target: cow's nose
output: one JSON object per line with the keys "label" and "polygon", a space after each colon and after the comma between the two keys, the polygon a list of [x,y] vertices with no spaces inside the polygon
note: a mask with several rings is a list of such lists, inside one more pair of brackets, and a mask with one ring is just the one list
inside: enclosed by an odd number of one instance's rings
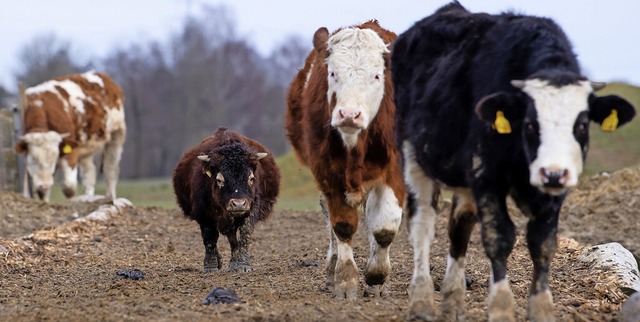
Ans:
{"label": "cow's nose", "polygon": [[37,186],[36,189],[37,194],[41,200],[44,200],[46,193],[51,187],[51,185],[45,184],[41,184]]}
{"label": "cow's nose", "polygon": [[341,109],[339,112],[341,119],[346,120],[356,120],[360,117],[361,113],[360,111],[354,111]]}
{"label": "cow's nose", "polygon": [[245,211],[249,209],[249,204],[247,200],[245,199],[231,199],[229,202],[228,207],[228,211],[236,212],[239,211]]}
{"label": "cow's nose", "polygon": [[568,179],[569,175],[569,171],[566,169],[540,168],[540,173],[543,185],[550,188],[560,188],[564,187]]}

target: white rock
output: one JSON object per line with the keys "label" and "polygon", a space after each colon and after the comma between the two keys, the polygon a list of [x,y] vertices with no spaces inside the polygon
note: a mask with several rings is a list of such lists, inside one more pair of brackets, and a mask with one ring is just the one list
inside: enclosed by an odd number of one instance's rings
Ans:
{"label": "white rock", "polygon": [[604,244],[586,248],[578,257],[578,260],[590,264],[591,268],[598,269],[606,269],[619,278],[619,286],[630,288],[640,293],[640,280],[638,264],[632,253],[618,243],[614,242],[612,243]]}
{"label": "white rock", "polygon": [[133,203],[129,200],[125,198],[116,198],[113,202],[113,203],[118,209],[122,208],[129,207],[133,206]]}

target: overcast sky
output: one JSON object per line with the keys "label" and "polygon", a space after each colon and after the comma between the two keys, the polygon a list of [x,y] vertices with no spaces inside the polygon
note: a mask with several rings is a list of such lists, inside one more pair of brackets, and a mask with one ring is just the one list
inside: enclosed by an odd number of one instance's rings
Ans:
{"label": "overcast sky", "polygon": [[[331,30],[377,18],[383,27],[400,34],[414,23],[448,2],[444,0],[396,0],[392,1],[372,0],[334,0],[312,1],[289,0],[37,0],[4,0],[0,9],[0,83],[14,90],[13,75],[18,69],[18,52],[33,36],[54,33],[62,40],[69,40],[83,59],[101,58],[115,48],[142,41],[158,40],[164,42],[170,34],[178,31],[187,13],[197,14],[203,4],[225,4],[231,8],[238,32],[265,54],[291,34],[299,35],[310,42],[317,27],[325,26]],[[496,13],[511,9],[523,13],[553,18],[561,25],[572,41],[586,75],[596,81],[625,81],[640,86],[640,1],[630,0],[461,0],[462,4],[470,10]]]}

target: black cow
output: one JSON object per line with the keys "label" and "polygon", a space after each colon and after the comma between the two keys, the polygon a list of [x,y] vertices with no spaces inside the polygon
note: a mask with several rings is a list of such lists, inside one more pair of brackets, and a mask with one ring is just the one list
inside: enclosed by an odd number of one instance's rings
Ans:
{"label": "black cow", "polygon": [[198,145],[186,152],[174,170],[173,179],[174,191],[177,197],[177,201],[185,216],[198,222],[205,247],[204,268],[206,272],[216,271],[222,267],[222,259],[217,247],[217,241],[220,233],[226,236],[231,248],[230,271],[251,271],[248,247],[255,223],[269,217],[279,192],[280,173],[274,159],[263,146],[252,140],[225,128],[220,128],[211,136],[206,138]]}
{"label": "black cow", "polygon": [[435,210],[433,204],[441,184],[452,189],[454,194],[449,225],[450,249],[446,273],[440,290],[443,295],[442,313],[445,320],[463,319],[465,286],[464,259],[473,225],[479,220],[484,248],[492,266],[488,305],[489,321],[515,321],[515,302],[506,277],[506,263],[514,245],[515,229],[507,211],[506,198],[510,195],[522,211],[529,216],[526,238],[534,266],[528,313],[530,319],[536,321],[554,321],[552,296],[548,284],[549,265],[555,253],[558,215],[568,189],[577,184],[588,148],[589,121],[600,123],[604,130],[610,131],[632,119],[635,114],[634,107],[618,96],[597,97],[592,93],[605,84],[590,82],[582,75],[569,41],[559,26],[549,19],[508,13],[496,15],[470,13],[457,2],[453,2],[415,24],[396,40],[392,54],[392,68],[397,108],[396,127],[398,147],[402,149],[405,180],[410,191],[408,199],[410,239],[414,249],[414,273],[409,288],[411,317],[429,320],[435,318],[433,286],[429,271],[429,248],[434,235]]}

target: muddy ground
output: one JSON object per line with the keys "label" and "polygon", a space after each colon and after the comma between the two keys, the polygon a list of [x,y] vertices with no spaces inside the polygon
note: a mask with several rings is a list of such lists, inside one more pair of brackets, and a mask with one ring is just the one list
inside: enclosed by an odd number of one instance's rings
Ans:
{"label": "muddy ground", "polygon": [[[267,221],[257,226],[251,248],[253,271],[246,273],[217,272],[204,274],[202,264],[204,252],[197,224],[183,218],[178,209],[129,207],[105,221],[73,221],[95,209],[99,204],[67,204],[47,205],[12,193],[0,192],[0,321],[54,320],[59,321],[380,321],[403,321],[407,311],[408,299],[406,290],[411,277],[412,253],[404,223],[391,251],[393,270],[388,286],[388,296],[381,298],[361,298],[354,302],[334,300],[324,285],[324,263],[327,241],[323,216],[318,212],[277,212]],[[640,205],[640,167],[618,171],[610,176],[596,176],[583,181],[581,187],[571,193],[562,212],[559,249],[552,266],[550,281],[555,302],[555,313],[560,321],[615,321],[621,305],[627,298],[607,273],[590,270],[575,258],[588,246],[613,241],[619,242],[636,254],[640,254],[640,221],[636,218]],[[467,321],[486,321],[486,306],[488,265],[480,246],[477,226],[469,249],[467,273],[474,282],[467,292]],[[516,213],[520,236],[509,263],[509,277],[518,304],[517,317],[525,321],[531,266],[522,235],[525,219]],[[432,252],[433,275],[437,284],[442,278],[446,263],[446,202],[437,222],[438,230]],[[245,303],[233,304],[202,305],[204,298],[215,286],[234,290]],[[362,224],[357,234],[354,251],[359,270],[363,270],[368,254],[365,230]],[[119,277],[116,272],[121,269],[139,269],[145,274],[143,279],[137,280]],[[229,247],[225,240],[220,240],[225,269],[230,256]]]}

